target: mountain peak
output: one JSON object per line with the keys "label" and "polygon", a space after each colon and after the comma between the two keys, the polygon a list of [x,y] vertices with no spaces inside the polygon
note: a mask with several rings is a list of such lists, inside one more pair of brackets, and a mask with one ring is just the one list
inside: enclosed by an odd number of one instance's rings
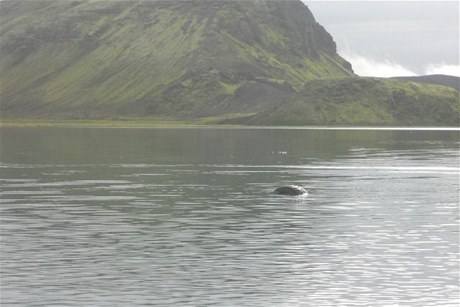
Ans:
{"label": "mountain peak", "polygon": [[2,55],[3,112],[11,115],[77,117],[178,115],[187,117],[224,114],[230,112],[256,112],[281,103],[289,95],[302,89],[304,83],[312,79],[353,75],[351,65],[337,55],[335,42],[301,1],[210,1],[200,0],[178,1],[158,1],[45,0],[41,1],[2,1],[0,46]]}

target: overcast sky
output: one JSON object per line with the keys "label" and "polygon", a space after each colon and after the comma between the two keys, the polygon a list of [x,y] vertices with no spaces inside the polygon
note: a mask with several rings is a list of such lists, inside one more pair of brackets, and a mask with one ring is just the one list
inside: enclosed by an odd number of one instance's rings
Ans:
{"label": "overcast sky", "polygon": [[333,37],[337,44],[339,54],[351,62],[356,73],[360,75],[380,76],[413,75],[440,73],[460,75],[459,56],[459,1],[324,1],[303,0],[313,13],[317,21],[324,26]]}

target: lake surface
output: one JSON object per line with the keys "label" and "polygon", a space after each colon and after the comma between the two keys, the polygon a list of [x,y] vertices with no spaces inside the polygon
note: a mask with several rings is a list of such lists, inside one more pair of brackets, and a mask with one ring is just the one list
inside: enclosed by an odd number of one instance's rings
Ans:
{"label": "lake surface", "polygon": [[[1,128],[1,306],[298,306],[459,306],[459,131],[398,130],[283,129],[163,128],[143,129],[91,128]],[[308,197],[287,197],[270,194],[277,186],[296,183],[309,189]]]}

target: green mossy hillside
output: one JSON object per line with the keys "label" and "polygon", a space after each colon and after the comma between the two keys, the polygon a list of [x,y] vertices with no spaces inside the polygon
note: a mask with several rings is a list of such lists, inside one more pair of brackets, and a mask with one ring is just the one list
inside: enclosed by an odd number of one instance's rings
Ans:
{"label": "green mossy hillside", "polygon": [[260,113],[232,121],[244,124],[257,125],[382,125],[411,126],[415,125],[428,126],[459,126],[460,107],[459,92],[447,87],[409,82],[401,82],[389,79],[373,78],[341,78],[339,79],[316,80],[307,83],[302,91],[292,96],[282,105]]}
{"label": "green mossy hillside", "polygon": [[335,44],[331,37],[316,21],[306,6],[301,1],[208,1],[204,0],[176,1],[37,0],[5,0],[0,2],[0,32],[2,117],[67,118],[87,119],[129,116],[140,117],[164,115],[185,118],[222,115],[227,113],[257,112],[276,105],[303,87],[304,82],[317,78],[346,76],[352,74],[351,65],[337,55]]}

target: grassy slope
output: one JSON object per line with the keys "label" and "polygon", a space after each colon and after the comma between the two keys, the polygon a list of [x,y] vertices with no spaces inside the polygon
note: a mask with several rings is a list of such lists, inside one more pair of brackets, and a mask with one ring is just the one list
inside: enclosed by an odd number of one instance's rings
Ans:
{"label": "grassy slope", "polygon": [[282,106],[239,120],[240,123],[256,125],[316,125],[320,124],[337,125],[443,125],[454,126],[459,124],[460,104],[458,91],[442,86],[421,84],[410,82],[401,82],[387,79],[371,78],[343,78],[341,79],[319,80],[307,83],[303,91],[295,95]]}
{"label": "grassy slope", "polygon": [[[138,18],[136,6],[116,6],[114,2],[102,3],[102,8],[94,7],[93,2],[85,2],[74,9],[69,15],[65,15],[71,4],[67,1],[57,1],[41,13],[33,13],[27,16],[29,22],[37,24],[37,34],[27,34],[27,29],[23,29],[22,21],[16,22],[16,36],[30,37],[42,35],[54,27],[67,27],[66,25],[76,24],[75,35],[66,35],[62,39],[58,36],[50,42],[39,42],[26,48],[27,56],[12,52],[6,52],[2,54],[6,68],[2,76],[2,95],[7,104],[5,110],[23,105],[20,111],[46,117],[49,114],[73,114],[77,117],[94,117],[115,114],[123,105],[140,99],[167,86],[169,82],[184,74],[186,65],[175,59],[176,55],[185,56],[197,47],[203,25],[197,22],[190,25],[196,28],[186,36],[180,28],[186,22],[194,18],[179,20],[171,28],[170,19],[173,13],[169,7],[159,7],[151,18],[157,23],[157,27],[145,27],[143,22],[128,22],[133,18]],[[62,20],[48,22],[47,17],[52,14],[63,15]],[[168,27],[168,33],[161,32]],[[19,47],[12,46],[13,51]]]}
{"label": "grassy slope", "polygon": [[393,77],[393,79],[396,79],[402,81],[408,81],[422,83],[435,84],[450,87],[458,91],[460,91],[460,77],[455,76],[443,75],[426,75],[422,76],[417,76],[397,77]]}

